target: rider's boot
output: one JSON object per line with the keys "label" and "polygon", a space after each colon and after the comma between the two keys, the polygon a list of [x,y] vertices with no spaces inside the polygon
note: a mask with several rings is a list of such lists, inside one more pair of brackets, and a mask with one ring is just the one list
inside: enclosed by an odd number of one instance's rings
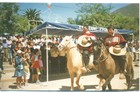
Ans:
{"label": "rider's boot", "polygon": [[121,56],[121,61],[119,61],[120,65],[121,72],[120,73],[119,78],[121,79],[125,79],[125,64],[126,60],[125,56]]}

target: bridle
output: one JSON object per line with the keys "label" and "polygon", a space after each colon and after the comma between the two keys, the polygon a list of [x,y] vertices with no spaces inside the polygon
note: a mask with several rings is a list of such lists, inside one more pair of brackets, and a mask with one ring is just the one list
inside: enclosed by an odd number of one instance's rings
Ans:
{"label": "bridle", "polygon": [[[94,62],[99,63],[100,63],[104,61],[108,58],[109,54],[109,52],[105,58],[104,59],[103,55],[104,57],[103,52],[106,47],[105,46],[101,46],[100,50],[101,48],[101,54],[100,52],[99,59],[98,57],[95,61],[94,59]],[[99,50],[99,47],[98,48]]]}
{"label": "bridle", "polygon": [[[61,49],[63,49],[69,45],[71,40],[69,40],[69,42],[65,45],[61,44],[59,45],[64,48]],[[71,49],[76,47],[78,46],[73,46],[68,49]]]}

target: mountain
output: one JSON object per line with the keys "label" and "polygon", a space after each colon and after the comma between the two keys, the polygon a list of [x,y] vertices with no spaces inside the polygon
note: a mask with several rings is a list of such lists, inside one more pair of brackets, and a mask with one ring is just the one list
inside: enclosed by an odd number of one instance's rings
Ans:
{"label": "mountain", "polygon": [[112,13],[119,14],[131,17],[139,18],[139,4],[137,3],[133,3],[135,4],[130,4],[126,6],[116,10],[117,11],[115,11]]}

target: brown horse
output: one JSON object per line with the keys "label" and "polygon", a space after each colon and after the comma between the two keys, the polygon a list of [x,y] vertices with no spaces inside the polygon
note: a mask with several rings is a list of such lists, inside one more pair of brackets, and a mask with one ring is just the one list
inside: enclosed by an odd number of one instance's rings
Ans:
{"label": "brown horse", "polygon": [[58,50],[61,51],[65,50],[67,53],[67,67],[70,75],[71,81],[71,90],[74,90],[74,83],[73,85],[74,81],[74,77],[75,73],[77,75],[76,82],[77,85],[80,90],[83,90],[84,88],[84,86],[83,85],[79,85],[79,81],[82,73],[83,73],[81,69],[83,67],[82,56],[82,55],[77,47],[77,46],[74,42],[72,38],[72,36],[65,36],[61,42],[58,46]]}
{"label": "brown horse", "polygon": [[[94,44],[93,48],[94,58],[94,62],[93,67],[97,69],[96,70],[102,75],[101,81],[103,77],[104,80],[105,78],[105,81],[103,85],[102,86],[102,90],[105,90],[108,85],[109,90],[112,90],[111,84],[110,83],[115,74],[121,73],[120,72],[120,67],[118,62],[120,61],[115,61],[112,57],[105,45],[104,45],[102,41],[98,40],[100,41],[93,42],[93,46]],[[134,75],[134,72],[132,62],[132,57],[127,51],[126,55],[126,59],[125,70],[126,70],[125,74],[127,85],[127,89],[129,89],[131,85],[131,81]],[[88,66],[91,68],[92,66],[93,65]]]}

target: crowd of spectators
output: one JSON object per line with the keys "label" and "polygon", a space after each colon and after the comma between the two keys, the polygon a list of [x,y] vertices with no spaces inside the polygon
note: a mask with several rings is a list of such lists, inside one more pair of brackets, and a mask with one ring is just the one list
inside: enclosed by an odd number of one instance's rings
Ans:
{"label": "crowd of spectators", "polygon": [[[13,74],[16,79],[17,88],[20,88],[21,86],[22,81],[25,86],[29,81],[35,83],[37,83],[41,81],[42,81],[48,70],[49,74],[55,74],[64,73],[67,71],[66,64],[66,54],[67,53],[63,52],[60,53],[57,48],[57,45],[61,42],[62,38],[61,36],[33,36],[28,37],[26,36],[17,36],[14,35],[10,36],[0,36],[0,68],[2,71],[2,73],[4,73],[3,62],[7,62],[15,68],[15,72]],[[48,57],[48,69],[47,67],[47,62],[46,64],[47,55]],[[48,55],[47,54],[46,55],[46,50],[48,51]]]}
{"label": "crowd of spectators", "polygon": [[139,61],[139,50],[140,52],[139,46],[140,42],[139,41],[135,39],[136,40],[129,41],[127,42],[128,46],[128,50],[132,55],[134,63],[135,62]]}

